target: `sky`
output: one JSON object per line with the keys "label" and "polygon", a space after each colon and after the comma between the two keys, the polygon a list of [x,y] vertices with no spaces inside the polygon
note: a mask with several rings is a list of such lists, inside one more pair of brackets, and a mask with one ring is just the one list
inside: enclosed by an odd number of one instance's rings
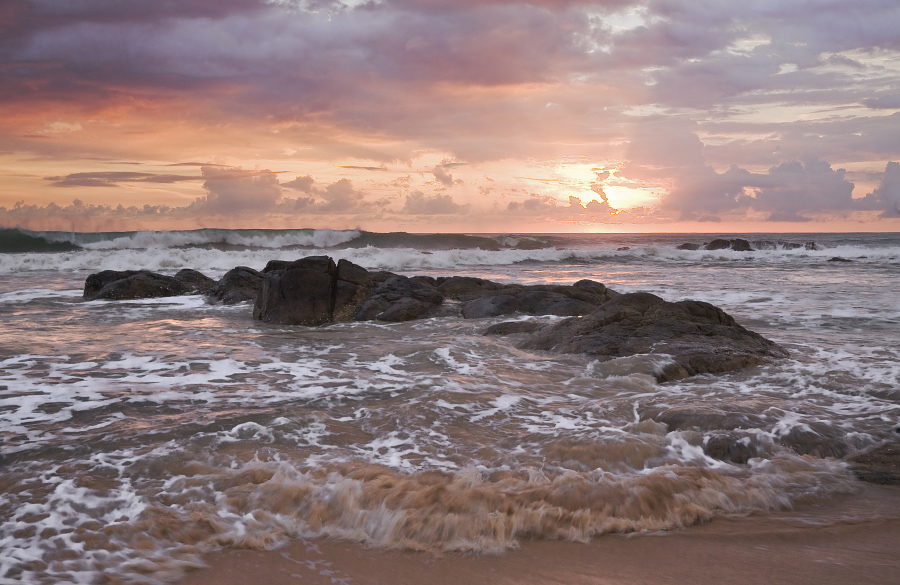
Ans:
{"label": "sky", "polygon": [[0,0],[0,227],[77,231],[222,228],[320,228],[423,232],[755,232],[900,231],[900,3],[895,0],[534,0],[530,2],[447,0]]}

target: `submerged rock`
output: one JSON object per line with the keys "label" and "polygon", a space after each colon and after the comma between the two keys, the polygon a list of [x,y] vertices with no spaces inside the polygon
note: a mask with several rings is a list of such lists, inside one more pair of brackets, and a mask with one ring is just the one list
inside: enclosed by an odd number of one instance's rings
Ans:
{"label": "submerged rock", "polygon": [[504,322],[493,325],[489,327],[484,331],[484,335],[497,335],[501,336],[525,333],[533,333],[545,327],[547,324],[534,321],[512,321],[510,322]]}
{"label": "submerged rock", "polygon": [[668,302],[650,293],[631,293],[617,296],[589,315],[566,320],[542,330],[519,346],[524,349],[548,350],[566,353],[582,353],[603,358],[622,357],[637,354],[668,354],[673,360],[655,376],[660,381],[669,381],[703,373],[721,373],[787,356],[788,352],[775,343],[737,324],[732,317],[711,304],[699,301]]}
{"label": "submerged rock", "polygon": [[131,300],[175,296],[205,292],[213,284],[213,280],[194,270],[184,269],[172,277],[144,270],[134,271],[104,271],[90,275],[85,282],[83,296],[86,300]]}
{"label": "submerged rock", "polygon": [[847,459],[851,469],[860,480],[887,485],[900,485],[900,443],[894,441],[882,445]]}

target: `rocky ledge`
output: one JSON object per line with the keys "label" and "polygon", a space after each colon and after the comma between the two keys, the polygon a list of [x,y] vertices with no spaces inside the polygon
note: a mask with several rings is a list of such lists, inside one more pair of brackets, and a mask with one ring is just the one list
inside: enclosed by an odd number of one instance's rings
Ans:
{"label": "rocky ledge", "polygon": [[505,322],[488,327],[486,335],[524,335],[518,346],[523,349],[588,354],[605,360],[633,355],[661,354],[656,374],[658,381],[669,381],[704,373],[721,373],[788,356],[782,347],[743,327],[718,307],[699,301],[668,302],[650,293],[619,294],[592,280],[582,280],[570,285],[510,285],[472,277],[408,277],[387,272],[373,272],[346,260],[335,262],[329,256],[312,256],[293,261],[270,261],[262,271],[237,266],[216,283],[196,271],[184,270],[171,277],[144,271],[106,271],[87,277],[83,298],[120,300],[204,293],[211,302],[232,303],[254,301],[253,318],[269,323],[314,326],[337,322],[374,320],[396,322],[432,317],[456,316],[469,319],[510,315],[552,315],[570,318],[551,324],[534,321]]}

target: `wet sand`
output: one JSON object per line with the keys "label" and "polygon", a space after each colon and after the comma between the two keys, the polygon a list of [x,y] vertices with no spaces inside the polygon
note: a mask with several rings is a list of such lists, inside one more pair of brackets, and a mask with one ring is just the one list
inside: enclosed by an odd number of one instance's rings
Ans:
{"label": "wet sand", "polygon": [[518,584],[627,585],[667,583],[714,584],[886,584],[900,581],[900,487],[861,484],[859,493],[788,512],[734,519],[724,518],[709,523],[661,534],[605,535],[587,543],[551,541],[524,541],[520,548],[498,555],[421,553],[365,549],[350,543],[327,541],[295,541],[276,551],[232,550],[208,555],[209,568],[196,570],[180,581],[180,585],[309,584],[350,584],[369,585],[514,583]]}

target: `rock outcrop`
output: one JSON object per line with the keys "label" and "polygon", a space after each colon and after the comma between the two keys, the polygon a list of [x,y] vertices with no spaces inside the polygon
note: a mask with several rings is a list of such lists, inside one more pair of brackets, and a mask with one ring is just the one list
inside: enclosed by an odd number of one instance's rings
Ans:
{"label": "rock outcrop", "polygon": [[668,354],[672,361],[655,374],[658,381],[670,381],[697,374],[726,372],[789,355],[780,346],[742,327],[723,311],[708,303],[696,301],[667,302],[651,293],[633,293],[616,296],[598,310],[583,317],[569,319],[543,329],[522,344],[520,348],[586,354],[604,358],[613,358],[641,354]]}
{"label": "rock outcrop", "polygon": [[369,294],[379,280],[365,269],[343,259],[336,264],[329,256],[313,256],[291,262],[271,261],[263,271],[264,278],[254,305],[253,315],[255,319],[273,323],[312,326],[353,318],[362,304],[369,298]]}
{"label": "rock outcrop", "polygon": [[729,249],[736,251],[753,251],[754,249],[748,241],[740,238],[730,239],[717,238],[705,244],[689,243],[684,243],[675,248],[682,250],[698,250],[702,249],[711,251]]}
{"label": "rock outcrop", "polygon": [[619,294],[592,280],[581,280],[572,285],[509,285],[472,277],[409,277],[386,272],[372,272],[344,259],[336,263],[329,256],[312,256],[293,261],[273,260],[260,272],[247,267],[235,267],[216,283],[194,270],[183,270],[171,277],[145,271],[104,271],[87,277],[83,296],[87,299],[138,299],[196,293],[206,294],[212,302],[235,303],[254,300],[253,318],[270,323],[311,326],[354,320],[375,320],[397,322],[440,316],[454,316],[472,319],[510,315],[548,315],[571,317],[555,324],[527,321],[495,324],[485,334],[527,336],[520,348],[586,354],[609,359],[634,355],[663,354],[669,356],[649,365],[659,381],[674,380],[697,374],[725,372],[788,355],[782,347],[738,325],[730,316],[707,302],[691,301],[671,303],[649,293]]}
{"label": "rock outcrop", "polygon": [[116,271],[108,270],[88,276],[85,282],[83,297],[87,300],[129,300],[164,297],[201,293],[207,291],[215,281],[194,270],[185,269],[173,276],[163,275],[144,270],[134,271]]}

